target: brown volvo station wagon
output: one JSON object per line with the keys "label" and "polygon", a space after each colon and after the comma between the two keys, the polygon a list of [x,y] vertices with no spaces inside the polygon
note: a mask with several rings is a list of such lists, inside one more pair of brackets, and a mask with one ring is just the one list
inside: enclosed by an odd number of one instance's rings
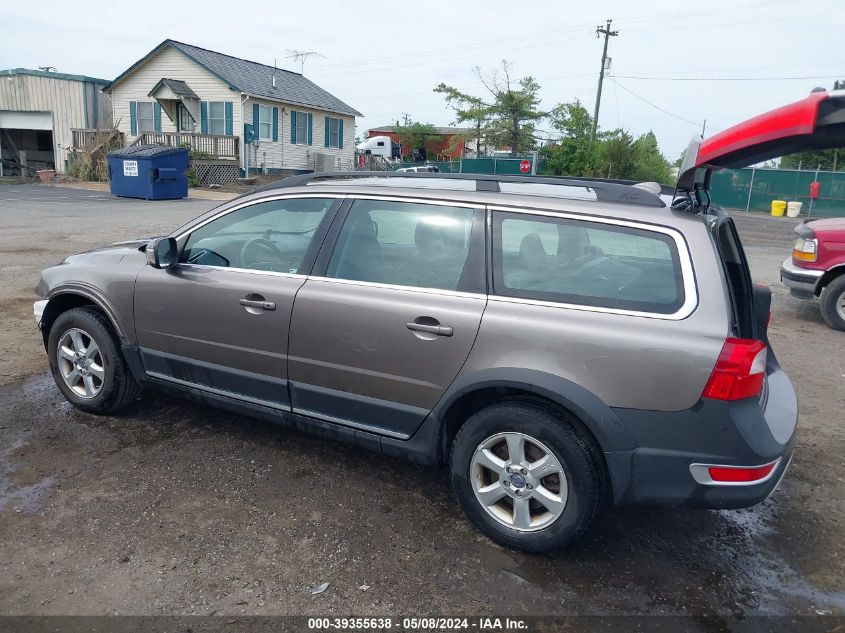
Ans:
{"label": "brown volvo station wagon", "polygon": [[[222,205],[164,238],[124,243],[72,257],[42,273],[35,310],[57,386],[76,407],[93,413],[113,412],[138,398],[145,387],[183,392],[202,402],[429,464],[448,464],[458,501],[474,524],[501,544],[533,552],[557,550],[584,532],[604,502],[729,508],[749,506],[767,498],[787,470],[798,415],[795,393],[767,341],[769,289],[752,286],[746,259],[730,216],[708,204],[710,169],[756,161],[780,148],[749,133],[746,141],[723,146],[724,134],[744,136],[740,125],[690,148],[674,198],[661,195],[659,186],[565,179],[427,174],[342,173],[294,176]],[[824,126],[825,101],[817,98],[793,105],[817,112],[808,139]],[[777,110],[768,122],[778,129]]]}

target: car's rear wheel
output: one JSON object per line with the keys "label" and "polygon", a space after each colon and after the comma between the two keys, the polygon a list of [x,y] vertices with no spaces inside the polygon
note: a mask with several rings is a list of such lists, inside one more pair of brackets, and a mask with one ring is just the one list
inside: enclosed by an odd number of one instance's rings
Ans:
{"label": "car's rear wheel", "polygon": [[51,327],[48,339],[48,353],[51,372],[58,387],[67,400],[79,409],[90,412],[101,413],[116,411],[138,398],[140,387],[132,376],[120,350],[118,340],[106,318],[94,308],[82,307],[68,310],[57,317]]}
{"label": "car's rear wheel", "polygon": [[825,287],[820,298],[820,304],[822,316],[831,328],[839,330],[845,330],[845,273],[836,278]]}
{"label": "car's rear wheel", "polygon": [[530,552],[549,552],[565,547],[585,532],[600,507],[604,488],[604,469],[588,437],[575,421],[532,402],[510,401],[488,407],[475,414],[463,425],[454,441],[450,463],[452,482],[460,504],[474,524],[494,540],[506,546]]}

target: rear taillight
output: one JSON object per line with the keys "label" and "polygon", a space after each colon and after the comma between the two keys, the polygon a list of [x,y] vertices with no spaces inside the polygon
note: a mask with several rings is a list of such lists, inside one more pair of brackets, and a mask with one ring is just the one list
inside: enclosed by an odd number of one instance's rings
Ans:
{"label": "rear taillight", "polygon": [[817,261],[818,253],[818,243],[817,239],[798,236],[794,241],[792,253],[792,258],[796,260],[808,262],[813,262]]}
{"label": "rear taillight", "polygon": [[702,394],[703,398],[723,400],[738,400],[758,396],[762,390],[765,374],[767,355],[767,348],[761,341],[745,339],[727,338],[714,368]]}
{"label": "rear taillight", "polygon": [[766,465],[757,467],[712,466],[708,467],[708,473],[713,482],[720,483],[754,483],[769,477],[779,461],[779,460]]}

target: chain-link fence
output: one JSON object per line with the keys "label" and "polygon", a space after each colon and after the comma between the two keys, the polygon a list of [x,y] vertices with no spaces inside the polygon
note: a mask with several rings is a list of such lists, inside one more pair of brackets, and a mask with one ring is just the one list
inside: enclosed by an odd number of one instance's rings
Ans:
{"label": "chain-link fence", "polygon": [[[764,169],[747,168],[735,170],[722,170],[713,174],[711,184],[711,194],[713,202],[727,208],[766,212],[770,212],[772,200],[799,201],[803,203],[802,216],[845,216],[845,172],[810,171],[806,170]],[[810,184],[817,180],[820,184],[819,197],[812,201],[811,209]]]}
{"label": "chain-link fence", "polygon": [[[533,156],[523,156],[523,157],[462,159],[449,161],[426,162],[425,164],[438,167],[441,173],[493,174],[502,175],[524,175],[520,167],[524,160],[533,161]],[[541,174],[545,166],[545,160],[539,158],[535,173]],[[403,162],[399,164],[398,168],[419,166],[424,163]]]}

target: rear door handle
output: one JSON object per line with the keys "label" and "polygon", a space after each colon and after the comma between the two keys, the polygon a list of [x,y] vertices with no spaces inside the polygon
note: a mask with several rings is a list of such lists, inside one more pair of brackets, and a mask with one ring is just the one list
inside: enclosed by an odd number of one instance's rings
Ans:
{"label": "rear door handle", "polygon": [[275,302],[266,301],[262,300],[253,300],[244,298],[239,300],[239,304],[244,307],[253,308],[270,311],[274,311],[276,308]]}
{"label": "rear door handle", "polygon": [[449,337],[453,336],[454,332],[453,328],[449,326],[426,324],[413,322],[409,322],[405,325],[409,330],[429,333],[441,336]]}

